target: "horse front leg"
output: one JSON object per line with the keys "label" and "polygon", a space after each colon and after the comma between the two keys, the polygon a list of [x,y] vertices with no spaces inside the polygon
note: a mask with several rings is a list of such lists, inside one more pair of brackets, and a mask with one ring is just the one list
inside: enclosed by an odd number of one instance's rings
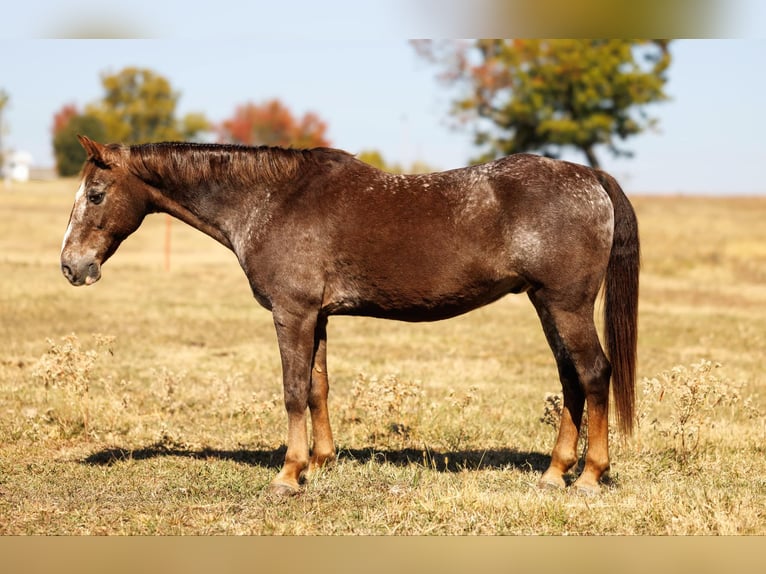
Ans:
{"label": "horse front leg", "polygon": [[327,402],[329,387],[326,356],[327,352],[326,317],[319,317],[315,332],[315,349],[313,366],[311,374],[311,383],[308,401],[311,416],[313,444],[308,472],[311,473],[326,464],[335,460],[336,454],[329,418],[329,413]]}
{"label": "horse front leg", "polygon": [[284,399],[288,418],[287,450],[283,467],[271,484],[271,490],[277,494],[290,495],[298,493],[303,475],[309,464],[309,453],[306,414],[308,406],[311,382],[311,373],[315,351],[315,333],[317,321],[316,314],[302,311],[293,312],[275,308],[273,313],[282,363]]}

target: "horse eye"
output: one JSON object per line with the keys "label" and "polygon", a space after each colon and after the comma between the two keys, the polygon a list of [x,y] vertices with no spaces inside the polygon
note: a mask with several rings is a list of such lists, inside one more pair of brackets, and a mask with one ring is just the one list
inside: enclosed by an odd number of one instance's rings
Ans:
{"label": "horse eye", "polygon": [[88,201],[93,204],[97,205],[101,204],[105,196],[105,192],[101,191],[92,191],[88,193]]}

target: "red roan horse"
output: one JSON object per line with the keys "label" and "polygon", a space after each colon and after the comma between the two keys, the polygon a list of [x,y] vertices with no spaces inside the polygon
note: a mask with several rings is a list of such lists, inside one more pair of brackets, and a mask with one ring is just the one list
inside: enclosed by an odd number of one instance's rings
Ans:
{"label": "red roan horse", "polygon": [[[322,148],[309,150],[174,143],[129,146],[100,144],[80,136],[88,157],[62,246],[61,269],[72,285],[92,284],[100,278],[102,265],[151,212],[166,212],[211,236],[236,254],[258,302],[272,312],[281,356],[288,429],[286,461],[271,485],[277,493],[297,493],[302,475],[336,458],[327,406],[326,327],[329,314],[359,315],[410,321],[430,321],[453,317],[489,303],[509,293],[526,292],[538,314],[557,363],[564,396],[561,424],[548,469],[541,477],[540,486],[564,488],[564,474],[576,463],[578,434],[587,400],[588,440],[585,467],[572,487],[587,492],[599,491],[599,480],[608,468],[608,411],[610,378],[620,429],[630,434],[633,425],[639,259],[638,229],[634,211],[617,182],[604,171],[523,153],[482,165],[426,175],[393,175],[371,167],[343,151]],[[604,321],[608,360],[600,344],[594,322],[594,303],[603,282],[605,286]],[[306,409],[312,418],[313,450],[309,450]]]}

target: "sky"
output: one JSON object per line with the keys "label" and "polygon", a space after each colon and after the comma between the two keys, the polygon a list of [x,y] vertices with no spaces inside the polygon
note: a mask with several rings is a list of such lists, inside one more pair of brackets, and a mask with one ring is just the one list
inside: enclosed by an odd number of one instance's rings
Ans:
{"label": "sky", "polygon": [[[12,98],[5,115],[5,147],[30,152],[35,166],[53,166],[50,132],[54,113],[69,102],[81,107],[102,97],[101,73],[117,72],[126,66],[146,67],[167,77],[180,94],[177,115],[200,110],[216,123],[231,116],[237,104],[279,98],[296,114],[314,111],[329,124],[328,136],[334,146],[355,153],[371,149],[380,150],[387,162],[408,165],[420,160],[437,169],[461,167],[477,154],[470,130],[455,130],[448,111],[456,92],[436,79],[438,69],[418,56],[405,37],[355,33],[349,23],[340,23],[348,31],[344,34],[307,33],[288,37],[266,31],[257,37],[180,37],[140,40],[68,40],[1,37],[0,85]],[[605,148],[598,152],[604,168],[617,177],[628,192],[734,195],[766,194],[766,182],[761,176],[765,160],[763,96],[766,92],[766,76],[762,72],[766,54],[766,38],[749,37],[737,39],[677,40],[671,43],[672,63],[666,88],[670,101],[652,106],[648,112],[659,120],[658,129],[627,140],[623,146],[635,153],[631,159],[613,159]],[[565,159],[583,162],[582,156],[571,152]],[[317,24],[321,24],[322,13],[316,12]]]}

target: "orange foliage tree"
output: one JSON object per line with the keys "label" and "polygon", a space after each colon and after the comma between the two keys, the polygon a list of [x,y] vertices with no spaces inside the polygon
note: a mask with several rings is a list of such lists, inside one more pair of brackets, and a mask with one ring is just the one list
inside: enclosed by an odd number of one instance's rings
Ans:
{"label": "orange foliage tree", "polygon": [[81,115],[75,103],[70,103],[62,106],[54,115],[52,130],[54,136],[60,132],[69,122],[73,117]]}
{"label": "orange foliage tree", "polygon": [[219,127],[219,137],[222,142],[249,145],[263,145],[302,148],[329,146],[331,142],[326,138],[327,124],[316,113],[308,112],[298,119],[279,99],[273,99],[260,104],[250,102],[237,106],[233,116],[223,121]]}
{"label": "orange foliage tree", "polygon": [[60,176],[73,176],[78,174],[82,165],[86,158],[86,152],[79,143],[76,137],[79,133],[98,140],[103,140],[106,136],[106,131],[101,119],[87,113],[81,113],[75,104],[65,104],[54,114],[52,129],[52,142],[57,171]]}

